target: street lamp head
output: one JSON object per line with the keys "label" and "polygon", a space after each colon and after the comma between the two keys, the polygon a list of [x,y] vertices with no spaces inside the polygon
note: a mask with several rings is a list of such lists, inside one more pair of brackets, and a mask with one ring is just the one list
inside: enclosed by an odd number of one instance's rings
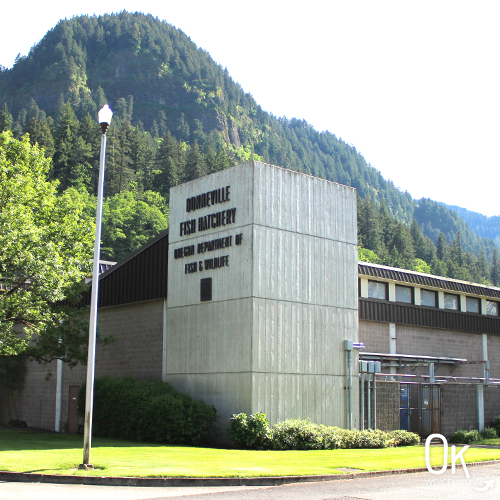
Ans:
{"label": "street lamp head", "polygon": [[98,120],[101,126],[102,134],[106,134],[106,132],[111,122],[111,120],[113,113],[111,109],[109,108],[108,104],[105,104],[101,109],[98,114]]}

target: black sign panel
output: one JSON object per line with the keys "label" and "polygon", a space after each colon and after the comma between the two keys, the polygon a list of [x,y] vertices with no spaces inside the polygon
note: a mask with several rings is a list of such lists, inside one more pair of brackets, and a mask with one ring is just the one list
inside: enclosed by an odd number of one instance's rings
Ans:
{"label": "black sign panel", "polygon": [[211,301],[212,299],[212,278],[204,278],[200,280],[200,301]]}

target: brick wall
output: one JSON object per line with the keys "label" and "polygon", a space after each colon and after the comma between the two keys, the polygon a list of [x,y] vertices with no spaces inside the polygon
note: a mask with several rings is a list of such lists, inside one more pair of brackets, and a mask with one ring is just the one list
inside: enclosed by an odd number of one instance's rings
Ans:
{"label": "brick wall", "polygon": [[[130,375],[146,380],[161,380],[162,372],[163,316],[163,300],[100,309],[98,314],[99,330],[104,335],[114,335],[117,341],[107,346],[98,345],[96,351],[96,361],[95,374],[96,378],[105,375],[119,377]],[[20,390],[16,391],[16,399],[19,418],[26,421],[28,426],[49,429],[55,429],[56,371],[56,362],[43,365],[33,362],[28,364],[26,378]],[[77,366],[73,368],[64,365],[62,381],[61,430],[68,429],[69,386],[81,386],[86,380],[87,366]],[[9,404],[4,396],[0,401],[0,423],[7,423],[14,411],[12,400]]]}
{"label": "brick wall", "polygon": [[12,392],[4,390],[4,399],[0,400],[0,406],[2,409],[0,412],[1,423],[5,424],[11,419],[18,419],[26,421],[28,426],[53,430],[55,426],[56,362],[42,365],[35,362],[29,362],[27,365],[27,370],[25,380],[16,391]]}
{"label": "brick wall", "polygon": [[462,429],[468,430],[471,429],[478,429],[476,390],[476,384],[441,384],[441,433],[446,437],[451,437],[457,429]]}
{"label": "brick wall", "polygon": [[500,378],[500,336],[492,335],[487,335],[487,344],[488,356],[490,367],[490,377],[495,378]]}
{"label": "brick wall", "polygon": [[[479,361],[483,360],[482,334],[451,331],[416,326],[396,325],[396,353],[401,354],[463,358],[472,361]],[[389,324],[363,320],[359,322],[359,340],[364,343],[367,352],[389,353]],[[435,375],[462,377],[484,377],[484,365],[480,364],[446,365],[439,365],[435,364]],[[488,358],[490,362],[490,378],[500,378],[500,336],[488,335]],[[415,369],[398,369],[398,373],[411,373],[417,375],[430,373],[426,366]]]}
{"label": "brick wall", "polygon": [[[480,361],[482,357],[482,334],[467,333],[401,325],[396,325],[396,339],[397,353],[404,354],[444,357],[450,357],[466,359],[470,361]],[[435,372],[437,376],[442,375],[460,377],[484,377],[483,364],[441,365],[435,364]],[[415,370],[404,370],[415,374],[428,374],[429,370],[426,366]]]}
{"label": "brick wall", "polygon": [[387,353],[389,352],[389,324],[370,321],[359,320],[359,340],[364,343],[366,352]]}
{"label": "brick wall", "polygon": [[392,431],[400,428],[400,384],[396,381],[377,381],[377,428],[386,431]]}
{"label": "brick wall", "polygon": [[486,427],[491,426],[494,417],[500,415],[500,386],[484,386],[484,424]]}
{"label": "brick wall", "polygon": [[[400,384],[396,381],[377,381],[376,386],[376,428],[386,431],[392,431],[400,428],[399,408],[400,404]],[[368,428],[368,384],[365,379],[364,388],[364,429]],[[373,414],[374,410],[373,405],[373,384],[371,387],[371,418],[370,427],[374,428]],[[361,408],[361,398],[363,396],[360,389],[360,410]]]}

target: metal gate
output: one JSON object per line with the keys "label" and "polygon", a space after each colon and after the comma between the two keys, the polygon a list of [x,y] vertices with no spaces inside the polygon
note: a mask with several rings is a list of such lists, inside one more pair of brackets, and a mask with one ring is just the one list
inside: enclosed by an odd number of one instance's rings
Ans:
{"label": "metal gate", "polygon": [[400,383],[400,428],[408,431],[418,433],[423,439],[433,433],[440,433],[441,426],[440,415],[440,386],[436,384],[408,383]]}

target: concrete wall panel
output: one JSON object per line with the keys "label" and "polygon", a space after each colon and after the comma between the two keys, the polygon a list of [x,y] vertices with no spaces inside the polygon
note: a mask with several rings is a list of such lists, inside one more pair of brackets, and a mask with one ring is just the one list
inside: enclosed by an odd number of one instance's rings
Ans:
{"label": "concrete wall panel", "polygon": [[255,225],[253,232],[254,250],[253,255],[255,262],[266,264],[255,266],[255,276],[253,290],[253,296],[266,298],[357,309],[357,277],[356,273],[357,249],[355,245],[348,245],[338,241]]}
{"label": "concrete wall panel", "polygon": [[[169,307],[192,305],[200,303],[200,281],[204,278],[212,278],[212,302],[236,299],[243,297],[248,297],[252,296],[251,279],[249,272],[252,266],[253,254],[251,225],[214,232],[190,240],[184,243],[171,244],[169,248],[169,290],[173,290],[168,297]],[[218,250],[210,251],[179,259],[174,259],[174,251],[185,246],[193,245],[197,252],[197,245],[206,243],[218,239],[224,239],[226,243],[230,237],[230,246]],[[223,256],[228,256],[228,266],[216,269],[207,269],[205,261]],[[186,264],[197,264],[196,272],[186,273]],[[240,245],[236,244],[236,235],[241,235],[243,239]]]}
{"label": "concrete wall panel", "polygon": [[356,198],[354,188],[326,181],[319,178],[278,167],[269,168],[269,166],[255,161],[255,180],[254,223],[260,225],[292,232],[350,243],[356,243],[357,239]]}
{"label": "concrete wall panel", "polygon": [[255,299],[254,306],[254,339],[252,345],[252,367],[256,372],[328,375],[340,375],[345,373],[344,347],[343,342],[346,338],[357,341],[357,312],[344,309],[282,301]]}
{"label": "concrete wall panel", "polygon": [[219,432],[219,438],[221,442],[225,441],[224,436],[227,425],[232,414],[243,412],[249,414],[252,412],[251,400],[251,374],[248,372],[240,372],[229,375],[222,373],[194,374],[168,374],[167,379],[173,386],[177,390],[191,395],[195,399],[201,400],[215,407],[217,411]]}
{"label": "concrete wall panel", "polygon": [[[169,242],[171,246],[180,243],[187,245],[189,241],[201,237],[212,235],[224,229],[233,230],[252,223],[253,219],[253,207],[254,171],[252,162],[238,166],[237,180],[234,174],[234,169],[229,169],[176,186],[171,190],[170,197],[169,211],[170,225]],[[180,223],[189,220],[194,219],[231,208],[237,208],[235,223],[217,228],[211,228],[201,232],[197,231],[189,235],[180,235]],[[204,194],[230,185],[229,201],[215,204],[189,212],[186,211],[186,200],[191,197]],[[169,257],[169,270],[171,261]]]}
{"label": "concrete wall panel", "polygon": [[168,312],[167,357],[167,374],[191,374],[225,373],[229,374],[250,371],[251,365],[252,313],[252,300],[248,299],[213,302],[208,302],[193,306],[170,308]]}
{"label": "concrete wall panel", "polygon": [[[307,375],[299,374],[254,373],[252,379],[252,413],[259,411],[264,412],[273,423],[284,420],[288,418],[309,419],[313,422],[342,427],[346,427],[345,402],[345,376],[337,376]],[[359,390],[354,383],[353,388],[353,402],[359,400]],[[354,406],[356,410],[353,414],[355,427],[358,426],[357,402]]]}

